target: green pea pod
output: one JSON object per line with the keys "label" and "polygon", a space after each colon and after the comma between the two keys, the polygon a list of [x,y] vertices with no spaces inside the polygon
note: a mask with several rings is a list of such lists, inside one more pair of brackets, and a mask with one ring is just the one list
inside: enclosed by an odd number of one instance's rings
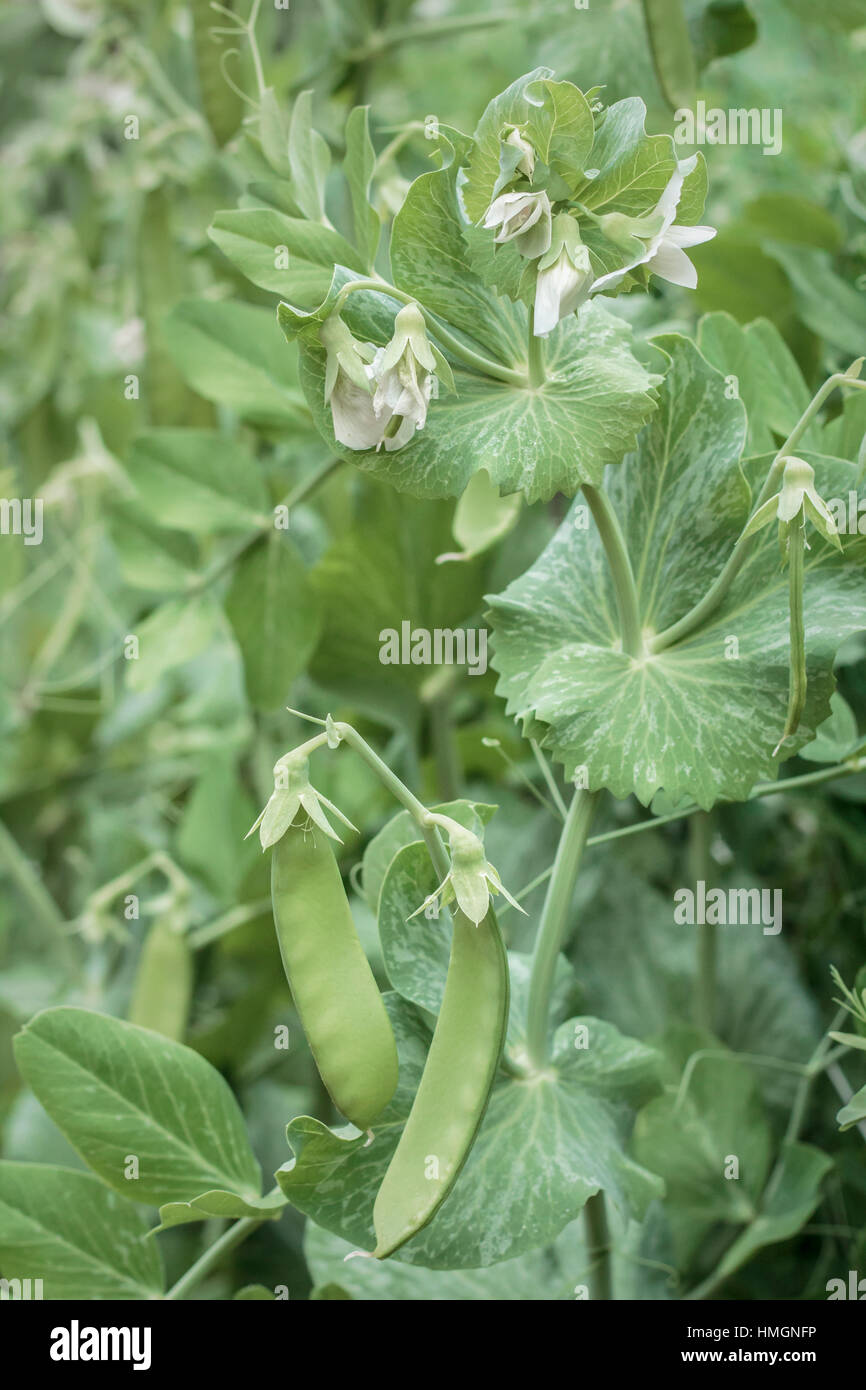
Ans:
{"label": "green pea pod", "polygon": [[[224,48],[214,40],[210,31],[213,26],[228,22],[210,8],[209,0],[192,0],[194,50],[203,113],[218,144],[223,146],[236,131],[241,123],[243,108],[241,99],[225,80],[221,65]],[[231,0],[227,0],[228,8],[232,8]]]}
{"label": "green pea pod", "polygon": [[392,1027],[356,930],[338,866],[329,839],[318,829],[304,827],[307,815],[303,811],[274,846],[272,857],[272,900],[279,947],[294,1001],[321,1077],[337,1108],[359,1129],[367,1129],[395,1092],[398,1076],[398,1059]]}
{"label": "green pea pod", "polygon": [[185,1033],[193,982],[193,956],[186,936],[165,922],[157,921],[149,930],[143,945],[136,973],[128,1016],[130,1022],[150,1029],[176,1041],[182,1041]]}
{"label": "green pea pod", "polygon": [[695,58],[684,10],[683,0],[643,0],[644,14],[656,76],[664,98],[674,110],[689,106],[694,98],[697,76]]}
{"label": "green pea pod", "polygon": [[386,1258],[425,1226],[447,1198],[471,1149],[487,1105],[504,1044],[509,1004],[509,981],[506,951],[492,909],[477,927],[458,910],[453,913],[454,928],[445,993],[421,1081],[406,1125],[376,1198],[373,1217],[377,1240],[374,1256]]}

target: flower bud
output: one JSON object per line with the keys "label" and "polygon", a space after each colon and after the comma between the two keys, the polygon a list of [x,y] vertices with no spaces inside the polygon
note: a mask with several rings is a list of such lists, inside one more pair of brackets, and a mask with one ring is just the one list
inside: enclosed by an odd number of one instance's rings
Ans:
{"label": "flower bud", "polygon": [[485,214],[484,227],[488,229],[495,227],[500,227],[494,239],[497,244],[513,242],[522,255],[531,260],[545,254],[550,249],[552,228],[552,210],[547,192],[519,192],[502,194],[493,201]]}

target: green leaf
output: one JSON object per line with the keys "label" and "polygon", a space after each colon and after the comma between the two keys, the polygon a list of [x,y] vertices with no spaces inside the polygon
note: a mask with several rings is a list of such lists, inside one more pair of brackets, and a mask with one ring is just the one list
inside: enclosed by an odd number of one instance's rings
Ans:
{"label": "green leaf", "polygon": [[832,695],[830,700],[831,714],[819,727],[813,741],[801,750],[800,756],[809,761],[820,763],[836,763],[841,761],[852,753],[857,745],[858,734],[856,717],[850,707],[838,691]]}
{"label": "green leaf", "polygon": [[155,592],[174,592],[186,588],[193,579],[196,562],[196,548],[190,536],[157,525],[136,506],[129,503],[115,503],[110,512],[110,532],[125,582],[134,588]]}
{"label": "green leaf", "polygon": [[218,212],[209,230],[210,237],[231,262],[256,286],[284,297],[292,303],[315,306],[325,297],[330,284],[335,262],[363,274],[364,265],[360,256],[338,232],[321,224],[290,217],[271,209],[242,209]]}
{"label": "green leaf", "polygon": [[[521,490],[528,501],[547,500],[560,491],[571,497],[583,482],[599,482],[606,463],[618,463],[656,407],[648,391],[659,381],[632,356],[630,328],[596,301],[557,326],[546,344],[548,380],[536,390],[513,387],[456,367],[454,374],[456,393],[431,402],[425,427],[400,451],[350,450],[335,441],[329,409],[324,404],[325,353],[318,343],[304,341],[301,351],[301,382],[319,431],[337,453],[399,490],[421,497],[459,496],[477,471],[483,467],[502,494]],[[525,337],[526,311],[515,307]],[[371,326],[364,336],[376,338]]]}
{"label": "green leaf", "polygon": [[846,1130],[866,1120],[866,1085],[857,1092],[837,1114],[836,1119],[842,1131]]}
{"label": "green leaf", "polygon": [[647,136],[645,129],[646,106],[640,98],[632,97],[617,102],[606,109],[592,149],[592,164],[599,172],[577,193],[580,199],[591,211],[614,210],[632,216],[643,216],[654,208],[676,168],[677,159],[672,139],[668,136]]}
{"label": "green leaf", "polygon": [[658,84],[671,109],[675,111],[690,106],[694,99],[696,82],[696,62],[685,14],[684,0],[643,0],[643,13]]}
{"label": "green leaf", "polygon": [[190,429],[165,428],[144,433],[135,440],[127,466],[129,474],[148,513],[161,524],[200,535],[229,530],[246,530],[258,525],[269,508],[267,493],[260,469],[253,458],[237,443],[218,432]]}
{"label": "green leaf", "polygon": [[202,761],[200,774],[185,804],[177,835],[176,848],[183,865],[201,876],[204,882],[226,900],[234,901],[243,878],[258,858],[258,847],[254,840],[245,841],[244,837],[256,814],[255,804],[243,788],[234,750],[219,747]]}
{"label": "green leaf", "polygon": [[237,411],[241,416],[264,424],[283,425],[306,421],[307,411],[297,383],[296,365],[271,310],[227,301],[187,300],[178,303],[165,320],[167,346],[185,380],[203,397]]}
{"label": "green leaf", "polygon": [[550,1249],[530,1253],[488,1268],[451,1270],[430,1270],[389,1259],[384,1261],[344,1260],[354,1246],[309,1221],[304,1233],[304,1256],[317,1285],[339,1282],[354,1299],[384,1301],[563,1301],[574,1297],[574,1287],[587,1259],[586,1252],[575,1225],[569,1226]]}
{"label": "green leaf", "polygon": [[[752,1071],[733,1054],[719,1059],[714,1039],[684,1026],[669,1033],[667,1046],[676,1065],[676,1080],[679,1084],[683,1067],[694,1054],[709,1049],[714,1055],[700,1057],[689,1072],[687,1087],[671,1086],[665,1095],[652,1099],[637,1116],[631,1149],[638,1162],[663,1177],[679,1261],[685,1262],[714,1222],[745,1224],[753,1220],[770,1165],[772,1141]],[[738,1161],[738,1177],[725,1177],[733,1159]]]}
{"label": "green leaf", "polygon": [[392,721],[416,718],[422,689],[442,669],[428,664],[382,664],[383,634],[389,630],[401,634],[404,621],[414,628],[454,630],[472,619],[480,607],[483,589],[478,562],[448,569],[436,566],[436,557],[448,543],[454,507],[444,503],[419,502],[373,483],[364,483],[351,528],[330,548],[313,572],[313,584],[321,603],[324,629],[310,670],[318,682],[361,704],[372,713]]}
{"label": "green leaf", "polygon": [[[249,1144],[241,1111],[225,1080],[197,1052],[152,1032],[88,1010],[63,1006],[38,1013],[15,1038],[15,1055],[20,1070],[46,1111],[86,1162],[111,1187],[131,1200],[158,1206],[173,1202],[187,1202],[215,1188],[225,1189],[254,1204],[260,1195],[260,1170]],[[138,1176],[126,1178],[132,1157],[137,1160]]]}
{"label": "green leaf", "polygon": [[502,497],[492,483],[486,471],[481,469],[472,478],[458,501],[454,516],[453,529],[454,538],[463,549],[458,552],[447,552],[437,556],[437,563],[469,560],[484,553],[513,530],[520,515],[522,503],[520,494]]}
{"label": "green leaf", "polygon": [[352,208],[355,245],[367,270],[372,270],[380,237],[381,227],[378,215],[369,204],[370,183],[375,169],[376,155],[369,131],[369,107],[359,105],[351,111],[345,125],[346,153],[343,167],[349,190]]}
{"label": "green leaf", "polygon": [[325,217],[324,200],[325,185],[330,165],[330,154],[326,141],[312,126],[312,91],[304,91],[297,97],[292,113],[289,131],[288,156],[291,172],[294,196],[306,218],[320,222]]}
{"label": "green leaf", "polygon": [[220,623],[220,610],[215,600],[205,594],[189,599],[174,599],[164,602],[137,626],[134,634],[138,643],[137,655],[126,662],[126,685],[129,690],[138,693],[150,690],[169,672],[198,658],[213,642]]}
{"label": "green leaf", "polygon": [[[758,24],[746,0],[713,0],[708,4],[703,0],[697,0],[697,12],[689,14],[689,29],[695,53],[695,60],[700,72],[716,59],[738,52],[754,43],[758,36]],[[694,4],[689,8],[694,11]]]}
{"label": "green leaf", "polygon": [[720,1279],[726,1278],[751,1259],[759,1250],[790,1238],[801,1230],[818,1206],[822,1180],[833,1165],[833,1159],[814,1147],[798,1143],[788,1143],[783,1146],[780,1159],[780,1170],[771,1180],[768,1192],[762,1197],[759,1213],[728,1249],[718,1265],[717,1274]]}
{"label": "green leaf", "polygon": [[[730,383],[730,389],[742,399],[748,419],[748,453],[769,452],[787,437],[809,404],[810,394],[794,357],[774,325],[761,318],[743,328],[729,313],[715,312],[704,316],[699,322],[697,342],[702,354]],[[803,438],[804,448],[818,441],[818,429],[812,425]]]}
{"label": "green leaf", "polygon": [[[438,1270],[485,1267],[547,1245],[578,1214],[588,1197],[603,1187],[615,1207],[643,1212],[662,1184],[622,1152],[629,1119],[621,1099],[623,1089],[652,1085],[656,1054],[597,1019],[575,1019],[558,1031],[550,1076],[531,1086],[504,1078],[496,1087],[472,1151],[452,1193],[431,1223],[392,1258]],[[378,1122],[372,1145],[350,1127],[334,1132],[308,1116],[292,1121],[287,1132],[296,1160],[276,1174],[289,1201],[323,1227],[365,1249],[373,1246],[372,1206],[417,1088],[429,1040],[429,1032],[411,1006],[388,994],[386,1000],[398,1040],[401,1077],[395,1097]],[[576,1026],[586,1025],[589,1047],[575,1048]]]}
{"label": "green leaf", "polygon": [[264,156],[270,166],[281,179],[291,179],[291,171],[288,158],[288,127],[273,89],[269,88],[262,95],[259,108],[259,135]]}
{"label": "green leaf", "polygon": [[[497,690],[572,775],[585,766],[590,788],[607,787],[619,798],[633,793],[646,805],[662,787],[674,804],[687,797],[707,809],[719,799],[744,799],[758,780],[776,777],[779,764],[772,754],[783,728],[788,688],[788,593],[772,527],[762,534],[721,606],[692,635],[652,656],[634,660],[621,653],[617,609],[605,557],[596,531],[582,528],[582,513],[575,507],[535,566],[492,601]],[[749,489],[738,459],[746,428],[742,402],[726,398],[722,380],[687,340],[666,336],[655,341],[671,355],[657,416],[622,469],[610,469],[606,483],[633,558],[643,631],[659,632],[689,611],[718,575],[748,514]],[[803,721],[787,752],[805,745],[829,712],[833,656],[843,639],[866,624],[866,587],[852,547],[839,557],[817,536],[808,555],[806,585],[808,692]],[[851,465],[823,459],[818,473],[827,494],[845,496],[853,482]],[[748,471],[755,490],[763,482],[770,460],[750,460]]]}
{"label": "green leaf", "polygon": [[[413,181],[392,226],[390,256],[395,285],[418,298],[429,309],[502,362],[519,362],[526,357],[526,333],[511,311],[476,273],[471,244],[459,214],[456,186],[458,157],[469,145],[464,141],[446,167],[423,174]],[[493,261],[492,232],[478,233]],[[502,252],[498,251],[495,258],[498,265]]]}
{"label": "green leaf", "polygon": [[[584,990],[582,1007],[643,1040],[652,1039],[674,1022],[687,1023],[693,1018],[696,938],[701,928],[674,922],[674,900],[618,860],[615,873],[609,864],[599,865],[600,883],[588,885],[587,928],[578,932],[570,957]],[[785,934],[765,936],[757,926],[735,925],[717,928],[715,1032],[733,1052],[762,1054],[803,1066],[821,1037],[822,1027],[814,1002],[802,982],[796,961],[784,940]],[[793,1102],[796,1074],[772,1066],[755,1071],[765,1100],[787,1110]],[[761,885],[737,860],[726,876],[715,879],[715,886],[747,889]],[[665,850],[662,831],[639,836],[653,872]],[[641,951],[634,951],[634,903],[641,904]]]}
{"label": "green leaf", "polygon": [[505,125],[523,125],[531,110],[527,97],[527,88],[533,84],[554,77],[551,68],[539,67],[517,79],[504,91],[491,100],[481,117],[474,133],[474,142],[462,182],[461,195],[470,221],[475,225],[482,219],[491,201],[500,172],[500,133]]}
{"label": "green leaf", "polygon": [[153,1230],[160,1231],[179,1225],[213,1218],[235,1220],[246,1218],[278,1220],[287,1204],[286,1199],[281,1193],[271,1193],[255,1200],[242,1198],[232,1191],[214,1190],[202,1194],[189,1202],[164,1204],[159,1210],[160,1224]]}
{"label": "green leaf", "polygon": [[242,654],[247,692],[253,704],[260,709],[275,709],[285,703],[292,683],[305,668],[316,645],[320,630],[319,606],[306,569],[294,545],[274,529],[268,536],[248,549],[237,564],[226,600],[226,612]]}
{"label": "green leaf", "polygon": [[834,272],[831,255],[821,250],[769,241],[764,244],[766,252],[777,261],[791,281],[799,314],[810,329],[840,352],[855,358],[863,354],[866,337],[866,300],[863,295]]}
{"label": "green leaf", "polygon": [[137,1210],[90,1174],[67,1168],[40,1164],[0,1161],[0,1266],[5,1280],[41,1278],[46,1300],[104,1300],[147,1301],[161,1298],[163,1288],[162,1265],[157,1245],[145,1239],[146,1224]]}
{"label": "green leaf", "polygon": [[441,1006],[450,954],[451,928],[446,913],[429,918],[423,913],[412,917],[428,895],[433,893],[439,882],[425,844],[416,840],[399,850],[392,859],[382,884],[378,907],[378,925],[386,974],[392,986],[406,999],[436,1015]]}
{"label": "green leaf", "polygon": [[541,159],[573,189],[581,185],[594,140],[594,123],[592,111],[584,94],[573,83],[542,78],[527,85],[526,92],[529,103],[525,130]]}

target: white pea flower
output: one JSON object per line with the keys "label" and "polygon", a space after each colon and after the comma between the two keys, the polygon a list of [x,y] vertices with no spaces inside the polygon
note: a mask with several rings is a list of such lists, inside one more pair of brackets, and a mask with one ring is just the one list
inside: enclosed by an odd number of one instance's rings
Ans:
{"label": "white pea flower", "polygon": [[377,353],[374,344],[357,341],[338,314],[333,314],[320,327],[320,339],[326,350],[325,402],[330,405],[335,436],[338,441],[355,450],[377,447],[381,441],[383,427],[374,409],[370,364]]}
{"label": "white pea flower", "polygon": [[814,486],[815,473],[812,467],[804,460],[796,456],[789,456],[786,460],[780,492],[767,500],[755,513],[743,534],[750,535],[760,530],[775,519],[779,520],[780,540],[784,546],[789,525],[795,521],[804,522],[807,517],[823,537],[841,551],[842,547],[835,520]]}
{"label": "white pea flower", "polygon": [[309,761],[306,756],[290,753],[274,765],[274,790],[265,807],[247,834],[247,838],[259,829],[262,848],[266,849],[282,838],[301,810],[328,836],[340,842],[340,838],[333,829],[322,807],[326,807],[351,830],[356,829],[337,807],[312,786],[309,779]]}
{"label": "white pea flower", "polygon": [[493,241],[500,244],[513,241],[522,255],[531,260],[545,254],[550,249],[552,230],[552,211],[550,201],[546,191],[534,192],[515,192],[502,194],[493,201],[485,214],[484,228],[500,227]]}
{"label": "white pea flower", "polygon": [[397,314],[393,336],[389,344],[376,352],[371,370],[376,384],[372,407],[380,426],[377,448],[383,444],[388,452],[403,447],[425,423],[429,401],[438,390],[440,377],[449,389],[453,389],[453,380],[447,362],[428,340],[423,315],[416,305],[408,304]]}
{"label": "white pea flower", "polygon": [[424,901],[412,916],[416,915],[439,903],[446,905],[455,900],[459,910],[477,926],[483,921],[489,909],[491,896],[501,893],[511,905],[522,911],[520,905],[503,887],[497,871],[486,859],[483,843],[480,838],[448,817],[435,815],[432,819],[448,831],[451,863],[445,879]]}
{"label": "white pea flower", "polygon": [[588,250],[581,240],[577,222],[567,214],[559,213],[553,221],[552,242],[549,251],[539,260],[534,309],[534,336],[546,336],[559,321],[574,312],[588,297],[593,277]]}
{"label": "white pea flower", "polygon": [[520,157],[516,163],[514,172],[531,179],[534,171],[536,155],[533,145],[523,134],[519,126],[510,126],[501,138],[506,145],[520,151]]}
{"label": "white pea flower", "polygon": [[620,214],[609,214],[598,219],[599,225],[610,239],[622,245],[625,237],[634,250],[633,258],[624,267],[601,276],[592,287],[592,294],[619,284],[628,272],[643,264],[647,270],[672,283],[688,288],[696,288],[698,274],[685,252],[687,248],[706,242],[716,234],[716,229],[706,226],[675,225],[676,213],[685,180],[697,165],[697,155],[679,163],[652,213],[646,218],[627,218]]}

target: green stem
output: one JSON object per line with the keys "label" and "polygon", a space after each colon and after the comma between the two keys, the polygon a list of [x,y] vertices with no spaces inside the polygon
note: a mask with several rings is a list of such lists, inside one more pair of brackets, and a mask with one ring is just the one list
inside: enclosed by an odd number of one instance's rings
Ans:
{"label": "green stem", "polygon": [[[697,948],[697,976],[694,1000],[694,1016],[696,1025],[712,1033],[715,1013],[717,931],[714,924],[706,923],[698,927]],[[710,849],[712,829],[711,816],[707,813],[703,813],[692,818],[689,828],[689,854],[690,876],[696,887],[698,881],[708,882],[710,870]]]}
{"label": "green stem", "polygon": [[[866,758],[859,758],[814,772],[769,783],[756,784],[748,801],[797,790],[866,771]],[[693,816],[701,811],[700,806],[694,805],[662,816],[652,817],[627,827],[593,836],[587,840],[586,847],[590,848],[657,828],[667,824]],[[520,900],[551,877],[553,869],[551,864],[515,895]],[[500,914],[508,910],[507,902],[500,908]],[[720,802],[719,804],[742,804]]]}
{"label": "green stem", "polygon": [[442,802],[454,801],[460,796],[461,769],[451,715],[452,693],[450,688],[437,695],[429,704],[430,733],[436,776],[437,795]]}
{"label": "green stem", "polygon": [[557,812],[564,822],[567,813],[567,808],[557,785],[552,771],[537,742],[533,739],[529,740],[532,751],[553,800]]}
{"label": "green stem", "polygon": [[[724,567],[705,595],[685,616],[649,641],[649,648],[654,653],[663,650],[686,637],[709,617],[723,601],[751,551],[756,539],[756,534],[745,536],[748,520]],[[839,373],[828,379],[818,391],[775,456],[760,494],[754,504],[749,519],[778,488],[787,458],[799,442],[817,412],[834,389],[843,384],[866,390],[866,383]]]}
{"label": "green stem", "polygon": [[532,313],[528,317],[528,379],[530,388],[539,388],[546,382],[546,372],[544,354],[544,339],[533,332]]}
{"label": "green stem", "polygon": [[624,537],[616,514],[604,490],[584,483],[583,491],[599,532],[607,557],[616,594],[623,650],[628,656],[639,657],[644,652],[638,597],[633,572]]}
{"label": "green stem", "polygon": [[610,1301],[612,1297],[612,1287],[609,1230],[607,1221],[604,1192],[599,1191],[588,1199],[583,1209],[584,1213],[588,1256],[592,1264],[591,1281],[591,1297],[593,1301]]}
{"label": "green stem", "polygon": [[803,606],[805,531],[805,521],[790,528],[788,548],[789,572],[789,692],[787,714],[783,734],[774,752],[778,752],[785,740],[796,731],[799,725],[806,699],[807,681]]}
{"label": "green stem", "polygon": [[193,951],[201,949],[240,926],[271,910],[271,898],[264,898],[259,900],[237,906],[208,923],[187,934],[187,943]]}
{"label": "green stem", "polygon": [[567,931],[569,911],[589,829],[599,794],[581,788],[574,793],[561,834],[543,909],[532,960],[527,1015],[527,1054],[530,1062],[539,1071],[548,1061],[548,1021],[557,959]]}
{"label": "green stem", "polygon": [[[265,1220],[270,1219],[269,1216],[242,1218],[229,1227],[224,1233],[186,1272],[165,1294],[165,1300],[182,1300],[232,1251]],[[268,1196],[280,1192],[279,1187],[275,1187]]]}
{"label": "green stem", "polygon": [[443,326],[442,322],[413,297],[383,280],[370,278],[352,281],[343,286],[335,300],[333,312],[339,313],[349,294],[358,291],[372,291],[393,298],[402,303],[415,305],[423,315],[431,334],[456,357],[483,374],[519,387],[527,387],[528,379],[525,373],[492,360],[468,347]]}

